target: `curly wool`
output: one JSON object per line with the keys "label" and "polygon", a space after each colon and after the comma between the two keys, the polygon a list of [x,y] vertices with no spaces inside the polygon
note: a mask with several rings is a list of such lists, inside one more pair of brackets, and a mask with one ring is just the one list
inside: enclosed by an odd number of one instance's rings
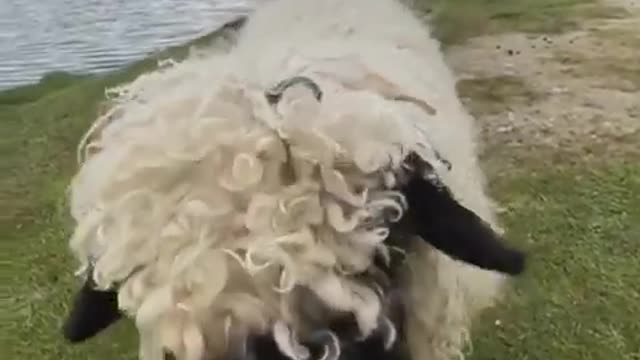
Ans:
{"label": "curly wool", "polygon": [[[276,110],[271,108],[262,92],[235,81],[218,81],[209,92],[203,92],[200,81],[177,91],[144,97],[148,79],[141,78],[128,89],[142,86],[134,98],[120,97],[99,134],[90,134],[80,153],[89,153],[73,183],[72,209],[78,225],[70,244],[85,266],[94,258],[93,275],[99,288],[118,286],[120,308],[134,315],[142,335],[144,358],[156,358],[157,349],[166,348],[189,359],[200,359],[208,347],[219,348],[211,334],[229,333],[223,323],[261,329],[279,318],[295,325],[295,314],[286,309],[293,286],[308,286],[333,309],[354,312],[363,335],[370,333],[376,326],[381,307],[374,291],[349,280],[345,275],[360,273],[369,267],[375,252],[386,251],[383,243],[389,232],[382,221],[389,217],[399,220],[405,207],[402,195],[389,189],[406,150],[418,151],[428,158],[434,157],[426,143],[417,141],[406,149],[397,145],[415,131],[389,101],[375,93],[340,89],[328,93],[319,104],[305,88],[295,87],[284,94],[296,100],[283,99]],[[194,67],[202,63],[186,61],[169,72]],[[370,121],[376,117],[384,118],[380,127]],[[329,90],[330,82],[317,81]]]}
{"label": "curly wool", "polygon": [[[443,61],[437,44],[409,10],[391,0],[277,0],[266,3],[254,13],[230,53],[207,52],[142,77],[110,92],[113,107],[93,125],[79,147],[81,167],[71,186],[71,212],[77,224],[70,246],[86,270],[90,269],[99,288],[118,288],[120,307],[134,317],[141,336],[141,359],[160,359],[166,349],[181,359],[201,360],[204,355],[220,355],[234,340],[272,326],[280,344],[287,344],[291,356],[306,357],[293,334],[304,329],[294,307],[296,286],[308,287],[332,309],[354,312],[362,335],[370,333],[380,322],[381,303],[374,289],[355,282],[350,275],[369,269],[376,253],[386,254],[387,222],[401,218],[405,205],[401,194],[391,190],[400,179],[402,161],[408,152],[415,152],[431,165],[465,205],[495,225],[490,201],[483,191],[483,179],[477,165],[470,119],[456,97],[453,78]],[[418,241],[405,275],[409,299],[408,342],[414,359],[446,359],[461,352],[472,313],[489,305],[497,295],[502,277],[454,261]],[[284,79],[306,75],[324,92],[320,102],[307,87],[298,84],[287,89],[274,107],[264,94]],[[455,165],[449,173],[433,147]]]}

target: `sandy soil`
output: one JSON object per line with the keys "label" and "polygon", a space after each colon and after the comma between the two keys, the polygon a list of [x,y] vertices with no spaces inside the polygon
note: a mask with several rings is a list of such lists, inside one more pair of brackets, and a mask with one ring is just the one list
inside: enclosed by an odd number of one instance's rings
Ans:
{"label": "sandy soil", "polygon": [[[497,145],[501,152],[530,153],[532,148],[542,148],[583,155],[595,151],[635,156],[640,154],[640,0],[606,0],[606,5],[624,7],[629,13],[623,18],[585,21],[580,30],[551,36],[512,33],[474,38],[463,45],[447,49],[447,57],[461,79],[461,94],[477,117],[487,146]],[[488,91],[494,92],[493,96],[482,96]]]}

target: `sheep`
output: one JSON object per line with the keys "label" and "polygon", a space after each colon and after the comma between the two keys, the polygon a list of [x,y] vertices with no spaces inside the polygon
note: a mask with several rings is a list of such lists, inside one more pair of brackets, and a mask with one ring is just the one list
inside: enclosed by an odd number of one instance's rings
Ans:
{"label": "sheep", "polygon": [[[78,274],[86,278],[65,324],[65,337],[75,342],[90,338],[125,315],[133,317],[140,334],[140,359],[244,359],[248,357],[291,358],[358,358],[380,346],[406,345],[412,360],[444,360],[462,356],[472,318],[498,300],[508,276],[523,272],[524,254],[505,245],[477,158],[473,121],[457,97],[454,78],[429,30],[404,4],[393,0],[272,0],[260,5],[249,17],[230,52],[212,50],[142,76],[132,82],[109,91],[112,108],[94,123],[78,146],[80,167],[70,185],[70,209],[76,224],[69,246],[81,264]],[[393,261],[396,253],[404,254],[400,263]]]}

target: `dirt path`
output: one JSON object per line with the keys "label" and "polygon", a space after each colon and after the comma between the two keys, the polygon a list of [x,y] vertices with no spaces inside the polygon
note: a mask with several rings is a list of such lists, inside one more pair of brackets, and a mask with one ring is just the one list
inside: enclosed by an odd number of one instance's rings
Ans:
{"label": "dirt path", "polygon": [[580,158],[603,152],[627,156],[640,154],[640,0],[607,0],[605,5],[621,7],[628,11],[628,15],[618,19],[590,20],[583,23],[580,30],[551,36],[514,33],[474,38],[463,45],[450,48],[447,53],[450,62],[461,78],[459,85],[461,94],[482,126],[483,136],[488,148],[495,148],[504,153],[514,154],[513,159],[531,154],[531,149],[548,149],[556,153],[580,154]]}

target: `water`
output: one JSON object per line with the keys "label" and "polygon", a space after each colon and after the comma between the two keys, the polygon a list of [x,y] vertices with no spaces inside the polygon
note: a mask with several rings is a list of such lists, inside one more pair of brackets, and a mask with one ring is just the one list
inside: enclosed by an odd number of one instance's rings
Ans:
{"label": "water", "polygon": [[44,73],[52,71],[87,72],[98,72],[111,70],[165,47],[180,44],[210,32],[237,15],[250,11],[249,1],[243,0],[0,0],[0,89],[37,82]]}

